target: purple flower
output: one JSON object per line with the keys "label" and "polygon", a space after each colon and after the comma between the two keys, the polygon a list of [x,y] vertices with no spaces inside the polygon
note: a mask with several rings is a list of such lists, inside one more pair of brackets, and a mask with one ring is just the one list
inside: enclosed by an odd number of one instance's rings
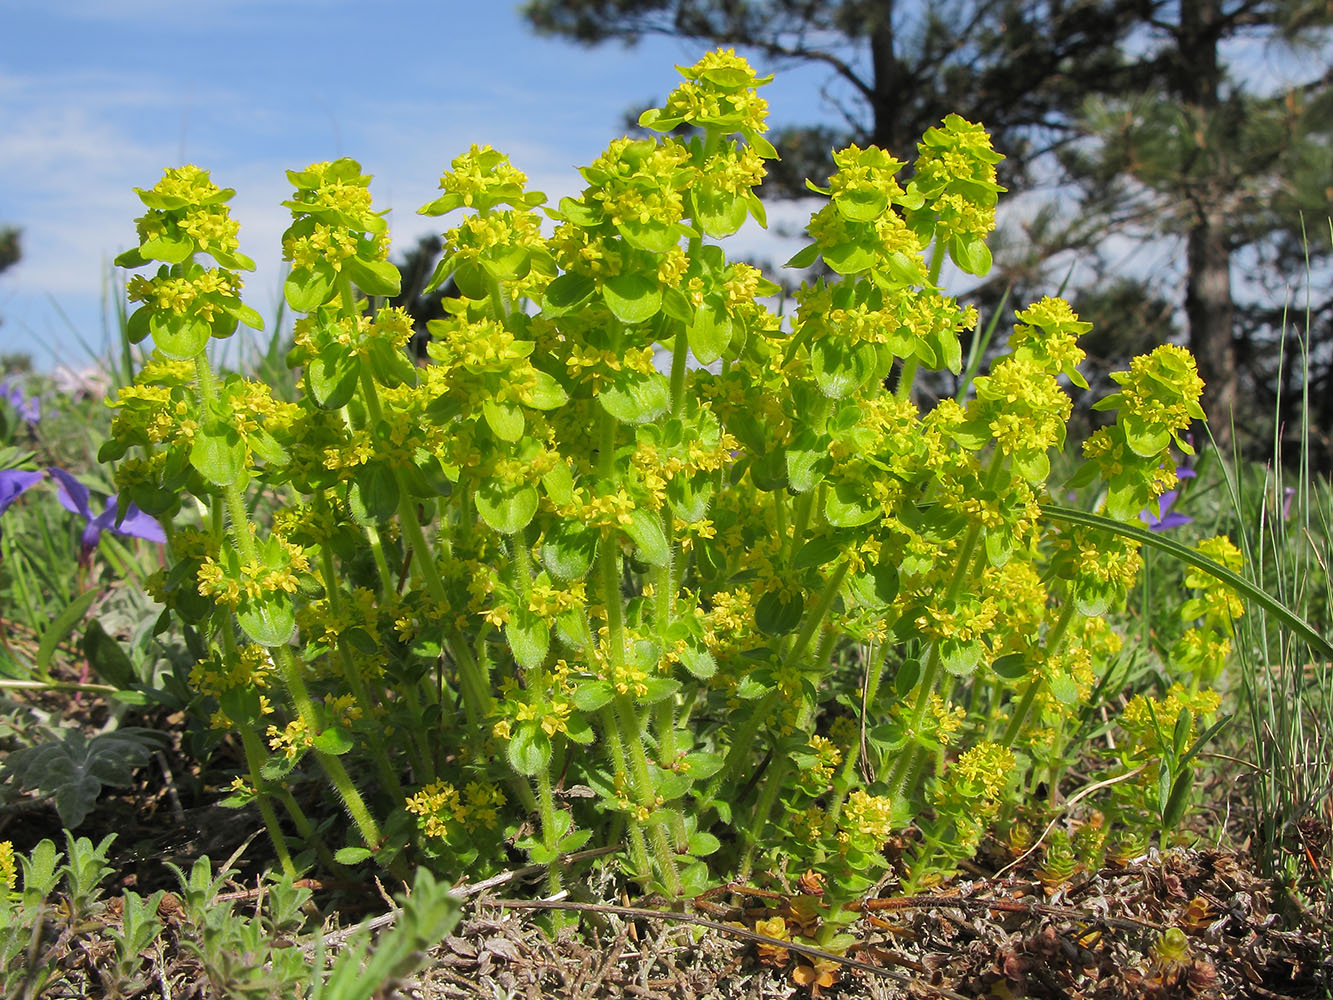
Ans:
{"label": "purple flower", "polygon": [[45,476],[42,472],[9,469],[0,471],[0,514],[4,513],[17,497]]}
{"label": "purple flower", "polygon": [[17,381],[12,379],[0,380],[0,399],[6,400],[20,418],[31,425],[40,422],[41,413],[40,402],[36,397],[30,397],[25,394]]}
{"label": "purple flower", "polygon": [[69,473],[57,467],[50,467],[49,472],[58,482],[57,499],[66,509],[83,517],[87,523],[82,533],[81,544],[84,553],[90,553],[97,545],[103,531],[109,530],[119,535],[135,537],[159,543],[165,542],[165,534],[156,519],[144,513],[131,502],[123,520],[119,522],[115,520],[117,509],[117,495],[113,494],[108,500],[102,513],[93,516],[89,504],[89,491]]}
{"label": "purple flower", "polygon": [[[1172,509],[1179,498],[1179,489],[1172,489],[1162,494],[1157,501],[1157,513],[1147,509],[1140,512],[1139,516],[1151,531],[1160,532],[1169,530],[1192,523],[1192,518],[1176,512]],[[1175,471],[1178,480],[1196,477],[1196,472],[1186,463],[1177,467]]]}

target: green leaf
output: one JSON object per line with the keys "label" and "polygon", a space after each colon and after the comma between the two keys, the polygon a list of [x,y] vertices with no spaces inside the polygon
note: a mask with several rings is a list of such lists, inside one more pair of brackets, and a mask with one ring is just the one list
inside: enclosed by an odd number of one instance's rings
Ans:
{"label": "green leaf", "polygon": [[139,252],[144,259],[149,261],[154,260],[172,264],[179,263],[185,260],[195,249],[193,241],[189,237],[174,239],[164,235],[146,241],[139,247]]}
{"label": "green leaf", "polygon": [[352,514],[357,523],[367,525],[382,523],[392,518],[397,511],[400,499],[400,492],[398,480],[393,471],[381,462],[375,462],[359,469],[348,487],[348,503]]}
{"label": "green leaf", "polygon": [[164,312],[152,312],[148,318],[148,329],[158,350],[173,361],[192,360],[204,351],[213,332],[212,327],[200,317]]}
{"label": "green leaf", "polygon": [[1193,728],[1193,715],[1188,707],[1182,707],[1179,712],[1174,725],[1172,739],[1174,758],[1178,761],[1185,752],[1188,741]]}
{"label": "green leaf", "polygon": [[841,554],[845,540],[831,534],[827,534],[812,538],[802,545],[793,559],[792,565],[794,569],[801,570],[824,565],[836,558]]}
{"label": "green leaf", "polygon": [[838,339],[830,337],[820,339],[811,345],[810,354],[814,374],[821,393],[831,399],[842,399],[849,396],[864,383],[874,370],[874,350],[863,350],[849,345]]}
{"label": "green leaf", "polygon": [[51,622],[42,635],[35,658],[35,664],[39,673],[45,675],[49,673],[51,660],[57,647],[73,630],[99,596],[98,589],[91,589],[76,596]]}
{"label": "green leaf", "polygon": [[331,297],[333,286],[332,272],[321,269],[295,268],[291,271],[284,283],[284,295],[289,306],[297,312],[311,313]]}
{"label": "green leaf", "polygon": [[690,855],[696,857],[707,857],[719,850],[721,846],[720,840],[708,832],[699,831],[689,836],[687,850]]}
{"label": "green leaf", "polygon": [[334,725],[315,736],[312,742],[314,749],[320,752],[336,756],[344,755],[354,748],[355,744],[350,731],[345,727],[338,725]]}
{"label": "green leaf", "polygon": [[522,402],[529,407],[540,410],[552,410],[564,405],[568,400],[568,394],[558,380],[544,371],[534,369],[535,383],[526,389]]}
{"label": "green leaf", "polygon": [[483,416],[494,434],[502,441],[515,442],[521,439],[525,428],[525,419],[520,405],[511,401],[501,401],[493,399],[487,399],[482,402]]}
{"label": "green leaf", "polygon": [[708,650],[687,646],[679,653],[682,665],[691,675],[700,680],[705,680],[714,675],[717,669],[717,663]]}
{"label": "green leaf", "polygon": [[756,604],[755,613],[755,626],[763,632],[770,635],[783,635],[791,632],[799,625],[805,609],[804,599],[800,591],[795,591],[790,597],[784,596],[782,590],[772,590],[763,595]]}
{"label": "green leaf", "polygon": [[333,859],[339,864],[349,866],[355,865],[370,859],[373,855],[372,851],[364,847],[353,847],[349,846],[336,851]]}
{"label": "green leaf", "polygon": [[642,221],[635,219],[627,219],[616,224],[617,230],[629,245],[637,249],[662,254],[677,246],[680,240],[680,230],[673,224],[653,219]]}
{"label": "green leaf", "polygon": [[398,295],[401,289],[401,276],[396,266],[388,260],[366,260],[359,256],[353,256],[343,260],[343,269],[357,287],[367,296],[390,297]]}
{"label": "green leaf", "polygon": [[595,289],[595,282],[593,278],[582,274],[565,273],[552,280],[547,286],[543,294],[543,314],[549,317],[554,317],[564,315],[578,308],[591,297]]}
{"label": "green leaf", "polygon": [[611,702],[614,696],[614,691],[608,682],[597,680],[585,680],[579,682],[572,695],[571,699],[577,708],[585,712],[595,712]]}
{"label": "green leaf", "polygon": [[526,609],[517,609],[505,627],[506,639],[517,664],[525,669],[531,670],[541,666],[549,650],[550,636],[549,626],[545,619]]}
{"label": "green leaf", "polygon": [[309,360],[304,370],[304,379],[306,390],[318,407],[328,410],[338,409],[347,404],[355,393],[358,384],[359,358],[336,345],[332,349],[324,351]]}
{"label": "green leaf", "polygon": [[698,185],[691,191],[694,208],[694,219],[705,235],[716,238],[728,237],[739,230],[748,216],[749,203],[744,194],[737,194],[709,185]]}
{"label": "green leaf", "polygon": [[630,512],[630,522],[622,528],[635,545],[641,558],[651,566],[665,566],[669,560],[670,548],[660,520],[660,516],[644,508],[636,508]]}
{"label": "green leaf", "polygon": [[1078,699],[1079,692],[1077,683],[1070,675],[1058,671],[1049,678],[1049,686],[1053,696],[1063,705],[1073,705]]}
{"label": "green leaf", "polygon": [[567,462],[562,459],[558,459],[549,471],[542,476],[541,482],[548,496],[555,504],[563,506],[571,502],[573,495],[573,476]]}
{"label": "green leaf", "polygon": [[832,459],[828,452],[827,439],[816,439],[812,433],[804,433],[786,449],[787,477],[790,487],[798,493],[808,492],[818,486],[832,468]]}
{"label": "green leaf", "polygon": [[248,607],[244,605],[237,613],[238,623],[249,638],[256,644],[271,648],[287,645],[295,631],[295,615],[290,600],[283,598],[276,598],[267,601],[257,602]]}
{"label": "green leaf", "polygon": [[847,243],[821,249],[825,264],[835,272],[845,276],[858,274],[868,270],[875,265],[878,259],[876,254],[871,247],[855,243]]}
{"label": "green leaf", "polygon": [[[1188,768],[1177,776],[1171,784],[1170,792],[1161,807],[1161,819],[1163,828],[1168,830],[1176,828],[1182,820],[1189,806],[1194,782],[1194,771]],[[1169,774],[1166,768],[1162,768],[1162,774]]]}
{"label": "green leaf", "polygon": [[841,483],[829,492],[825,499],[825,516],[831,525],[842,528],[856,527],[871,522],[881,515],[881,506],[861,496],[854,485],[849,483]]}
{"label": "green leaf", "polygon": [[612,417],[623,423],[634,425],[650,422],[666,412],[670,404],[670,392],[668,380],[658,372],[647,373],[623,369],[612,374],[607,384],[603,385],[597,396],[598,402]]}
{"label": "green leaf", "polygon": [[784,268],[801,269],[810,268],[820,256],[821,250],[818,244],[812,243],[797,253],[784,264]]}
{"label": "green leaf", "polygon": [[600,205],[590,206],[581,200],[565,197],[559,201],[559,213],[566,220],[582,228],[588,228],[595,227],[601,223],[604,218],[604,212]]}
{"label": "green leaf", "polygon": [[599,538],[598,530],[578,523],[559,521],[548,530],[542,548],[542,563],[555,576],[565,580],[581,579],[586,575],[595,555]]}
{"label": "green leaf", "polygon": [[699,363],[706,365],[722,357],[732,338],[732,320],[724,314],[720,314],[706,302],[694,311],[692,320],[686,328],[686,337],[692,352]]}
{"label": "green leaf", "polygon": [[539,498],[537,490],[528,484],[517,485],[492,480],[484,483],[478,488],[475,497],[477,509],[485,523],[500,533],[510,535],[516,534],[530,523],[538,508]]}
{"label": "green leaf", "polygon": [[876,220],[889,205],[888,194],[879,188],[855,187],[842,190],[832,198],[833,203],[838,212],[843,218],[853,222],[866,223]]}
{"label": "green leaf", "polygon": [[90,621],[82,639],[81,647],[87,661],[101,679],[119,688],[130,688],[136,679],[132,662],[120,644],[106,632],[99,620],[94,618]]}
{"label": "green leaf", "polygon": [[673,678],[659,677],[649,677],[644,683],[645,692],[638,700],[640,704],[651,705],[671,697],[681,689],[681,683]]}
{"label": "green leaf", "polygon": [[190,463],[206,481],[223,488],[239,483],[246,472],[246,451],[244,443],[234,428],[214,424],[196,432],[190,451]]}
{"label": "green leaf", "polygon": [[507,757],[511,766],[518,774],[529,777],[534,776],[549,767],[552,751],[549,738],[537,720],[528,720],[518,724],[513,731],[507,751]]}
{"label": "green leaf", "polygon": [[299,760],[297,757],[290,757],[284,753],[278,753],[270,756],[260,767],[260,777],[267,781],[280,781],[292,772]]}
{"label": "green leaf", "polygon": [[979,640],[963,641],[952,639],[942,639],[939,644],[941,663],[948,672],[956,676],[970,676],[980,664],[983,650]]}
{"label": "green leaf", "polygon": [[662,302],[662,290],[656,281],[643,275],[630,273],[619,275],[606,279],[603,289],[603,296],[607,306],[615,317],[627,325],[634,325],[650,319],[660,311]]}
{"label": "green leaf", "polygon": [[949,256],[960,269],[969,274],[977,276],[985,276],[991,270],[993,262],[991,252],[983,239],[964,240],[961,236],[953,236],[948,245]]}
{"label": "green leaf", "polygon": [[992,669],[1000,678],[1012,682],[1021,680],[1027,676],[1030,670],[1028,655],[1021,653],[1010,653],[993,660]]}
{"label": "green leaf", "polygon": [[694,752],[686,755],[684,759],[688,767],[688,772],[694,780],[705,780],[712,777],[721,770],[725,762],[725,757],[722,753],[702,752]]}

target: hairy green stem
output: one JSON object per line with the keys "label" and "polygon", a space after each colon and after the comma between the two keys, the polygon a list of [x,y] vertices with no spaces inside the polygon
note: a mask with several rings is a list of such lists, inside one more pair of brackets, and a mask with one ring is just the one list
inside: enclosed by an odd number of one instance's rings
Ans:
{"label": "hairy green stem", "polygon": [[284,874],[288,878],[295,878],[296,872],[285,839],[273,810],[269,794],[265,789],[266,783],[260,772],[266,755],[258,737],[249,725],[239,725],[238,729],[241,736],[248,769],[250,783],[256,792],[255,800]]}
{"label": "hairy green stem", "polygon": [[[1005,748],[1012,745],[1022,727],[1045,678],[1038,672],[1030,680],[1017,706],[1012,710],[1008,724],[1000,742]],[[1056,651],[1075,612],[1075,606],[1072,598],[1067,595],[1059,618],[1049,629],[1045,638],[1044,647],[1048,657]]]}

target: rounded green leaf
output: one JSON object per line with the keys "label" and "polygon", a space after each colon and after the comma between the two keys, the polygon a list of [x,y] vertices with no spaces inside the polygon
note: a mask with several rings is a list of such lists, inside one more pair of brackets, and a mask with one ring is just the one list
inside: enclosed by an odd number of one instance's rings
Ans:
{"label": "rounded green leaf", "polygon": [[289,600],[272,599],[238,610],[237,615],[238,624],[250,639],[257,644],[270,648],[286,645],[292,638],[296,625],[294,611]]}
{"label": "rounded green leaf", "polygon": [[686,326],[686,336],[691,351],[700,364],[709,364],[721,357],[731,341],[733,332],[732,320],[724,313],[719,313],[710,305],[706,303],[694,310],[692,321]]}
{"label": "rounded green leaf", "polygon": [[520,405],[511,401],[501,401],[487,398],[482,404],[483,416],[496,437],[503,441],[514,442],[521,439],[525,426],[525,420]]}
{"label": "rounded green leaf", "polygon": [[696,648],[692,646],[687,646],[679,653],[682,666],[694,677],[701,680],[705,680],[714,675],[717,669],[716,661],[708,650]]}
{"label": "rounded green leaf", "polygon": [[519,609],[505,627],[505,636],[516,663],[525,669],[534,669],[541,666],[546,657],[550,642],[550,631],[547,622],[542,618],[525,609]]}
{"label": "rounded green leaf", "polygon": [[548,530],[542,546],[542,562],[551,574],[564,580],[582,579],[587,573],[597,550],[599,535],[597,530],[578,523],[559,521]]}
{"label": "rounded green leaf", "polygon": [[151,334],[155,345],[165,356],[173,360],[182,361],[192,360],[204,351],[213,332],[209,323],[198,317],[165,312],[153,312],[148,314],[148,330]]}
{"label": "rounded green leaf", "polygon": [[552,752],[549,738],[536,720],[529,720],[519,724],[513,731],[507,751],[507,758],[511,766],[518,774],[530,777],[539,774],[549,766]]}
{"label": "rounded green leaf", "polygon": [[980,641],[962,641],[954,639],[942,639],[939,645],[941,663],[948,672],[956,676],[970,676],[981,663],[983,650]]}
{"label": "rounded green leaf", "polygon": [[357,388],[359,363],[357,357],[339,349],[324,351],[310,360],[304,371],[304,380],[307,393],[319,408],[330,410],[339,409],[350,401]]}
{"label": "rounded green leaf", "polygon": [[630,273],[618,275],[607,279],[603,288],[603,296],[607,306],[615,317],[627,325],[642,323],[656,315],[661,309],[663,293],[659,283],[643,275]]}
{"label": "rounded green leaf", "polygon": [[790,633],[798,626],[805,609],[804,598],[798,590],[790,596],[785,596],[781,590],[773,590],[763,595],[757,603],[755,610],[755,626],[769,635],[780,635]]}
{"label": "rounded green leaf", "polygon": [[324,730],[313,739],[312,744],[317,751],[335,756],[340,756],[347,753],[353,749],[355,744],[350,731],[345,727],[336,724]]}
{"label": "rounded green leaf", "polygon": [[880,505],[861,496],[854,486],[848,483],[841,483],[827,494],[825,501],[825,517],[833,527],[847,528],[860,526],[876,519],[881,513]]}
{"label": "rounded green leaf", "polygon": [[537,489],[527,484],[515,485],[501,482],[489,481],[478,488],[475,498],[477,509],[485,523],[495,530],[504,534],[516,534],[530,523],[537,510],[539,499]]}
{"label": "rounded green leaf", "polygon": [[668,380],[658,372],[647,373],[628,370],[622,370],[613,374],[608,383],[602,387],[597,397],[599,403],[609,414],[622,423],[637,425],[649,422],[666,412],[670,404],[670,392]]}
{"label": "rounded green leaf", "polygon": [[614,691],[608,682],[588,680],[579,683],[571,697],[573,702],[581,711],[590,712],[596,711],[610,703],[614,695]]}
{"label": "rounded green leaf", "polygon": [[230,486],[240,481],[246,472],[246,450],[244,444],[234,429],[214,426],[196,433],[190,452],[190,464],[209,482],[220,487]]}
{"label": "rounded green leaf", "polygon": [[651,566],[666,566],[670,556],[670,548],[659,516],[651,511],[641,508],[637,508],[630,512],[630,522],[624,526],[624,531],[633,542],[641,558]]}
{"label": "rounded green leaf", "polygon": [[534,369],[535,383],[524,392],[522,402],[529,407],[540,410],[552,410],[564,405],[568,400],[568,395],[558,380],[544,371]]}
{"label": "rounded green leaf", "polygon": [[314,311],[331,297],[333,286],[332,274],[320,268],[296,268],[291,271],[284,283],[284,295],[289,305],[294,311],[308,313]]}

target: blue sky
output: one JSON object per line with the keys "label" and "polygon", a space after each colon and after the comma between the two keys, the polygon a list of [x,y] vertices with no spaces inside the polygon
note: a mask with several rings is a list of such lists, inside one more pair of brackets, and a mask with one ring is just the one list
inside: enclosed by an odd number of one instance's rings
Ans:
{"label": "blue sky", "polygon": [[[0,277],[0,352],[28,352],[40,368],[87,366],[109,344],[103,301],[112,257],[135,243],[133,220],[143,209],[132,188],[153,186],[164,167],[189,161],[211,171],[214,182],[237,190],[231,209],[241,224],[241,248],[259,267],[247,280],[246,300],[267,318],[273,315],[280,292],[280,235],[290,218],[280,204],[290,193],[283,170],[349,155],[376,178],[371,187],[379,208],[389,208],[396,249],[405,248],[440,224],[415,212],[432,198],[448,161],[476,141],[502,149],[552,201],[581,189],[575,166],[589,163],[622,128],[626,109],[662,98],[680,79],[673,65],[694,62],[703,49],[668,39],[648,40],[632,51],[613,44],[589,50],[531,33],[520,19],[517,2],[460,2],[453,0],[214,0],[206,5],[167,0],[0,0],[0,177],[0,224],[22,227],[23,260]],[[816,95],[826,75],[809,70],[784,73],[766,90],[773,125],[828,114]],[[752,231],[741,235],[749,253],[765,237]],[[809,208],[783,207],[797,223]]]}

